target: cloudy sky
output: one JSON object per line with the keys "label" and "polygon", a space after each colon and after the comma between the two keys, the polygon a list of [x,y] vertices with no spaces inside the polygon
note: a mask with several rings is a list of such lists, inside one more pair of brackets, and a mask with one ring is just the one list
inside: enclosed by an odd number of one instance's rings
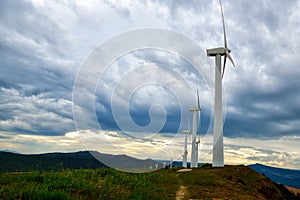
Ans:
{"label": "cloudy sky", "polygon": [[[17,1],[1,0],[0,5],[0,148],[24,153],[37,153],[59,151],[74,151],[88,149],[95,149],[107,153],[125,153],[137,157],[172,158],[176,159],[181,156],[183,144],[182,128],[187,128],[187,117],[191,123],[191,115],[181,111],[196,105],[196,87],[198,88],[202,108],[201,117],[201,127],[198,131],[203,142],[200,147],[200,162],[209,162],[211,158],[211,148],[213,92],[210,84],[214,74],[214,58],[205,58],[205,49],[223,46],[223,40],[220,8],[217,0],[185,1],[112,1],[47,1],[39,0]],[[246,0],[234,1],[224,0],[223,4],[226,26],[228,44],[235,62],[236,69],[228,62],[223,82],[225,99],[224,103],[225,117],[224,129],[225,155],[225,164],[248,164],[257,162],[276,166],[300,169],[300,57],[296,55],[300,50],[300,1],[296,0],[282,1],[260,0],[250,1]],[[199,55],[202,65],[202,73],[198,74],[194,67],[180,53],[151,48],[139,49],[118,56],[107,66],[98,66],[102,59],[90,61],[99,46],[109,43],[121,34],[144,28],[153,28],[175,32],[197,43],[203,52]],[[106,67],[101,76],[91,70],[87,77],[79,77],[83,67],[94,64],[100,68]],[[87,85],[96,85],[87,92],[81,91],[74,95],[74,87],[79,79]],[[81,116],[76,119],[76,105],[74,101],[80,102]],[[140,39],[133,34],[127,43],[133,43]],[[191,55],[195,53],[192,48],[186,54]],[[98,123],[96,127],[93,121],[96,117]],[[144,34],[143,38],[152,38]],[[177,44],[182,41],[170,41]]]}

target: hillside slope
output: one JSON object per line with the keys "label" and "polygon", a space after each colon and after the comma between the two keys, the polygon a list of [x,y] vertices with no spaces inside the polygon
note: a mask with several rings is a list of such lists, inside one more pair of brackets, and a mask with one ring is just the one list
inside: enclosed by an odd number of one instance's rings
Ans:
{"label": "hillside slope", "polygon": [[178,168],[168,169],[164,169],[149,173],[135,174],[117,171],[113,169],[77,170],[52,171],[48,172],[4,173],[0,174],[0,199],[94,199],[175,199],[177,195],[181,192],[180,199],[271,199],[275,200],[284,199],[300,199],[300,195],[296,196],[287,190],[284,186],[274,183],[264,176],[259,174],[250,168],[245,166],[227,166],[223,168],[211,168],[211,165],[203,165],[202,167],[188,172],[178,172]]}
{"label": "hillside slope", "polygon": [[258,173],[252,169],[246,166],[241,165],[237,166],[226,166],[223,168],[212,168],[211,165],[205,164],[200,169],[192,170],[192,171],[180,174],[180,178],[184,186],[186,186],[190,194],[190,198],[195,199],[210,199],[214,198],[227,199],[270,199],[274,200],[287,199],[297,199],[295,195],[288,191],[283,185],[277,184],[273,182],[265,176]]}

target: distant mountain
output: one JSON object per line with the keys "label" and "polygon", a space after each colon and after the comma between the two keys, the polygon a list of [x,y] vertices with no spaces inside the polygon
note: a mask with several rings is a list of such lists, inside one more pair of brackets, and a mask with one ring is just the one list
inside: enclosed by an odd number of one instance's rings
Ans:
{"label": "distant mountain", "polygon": [[280,183],[284,185],[293,187],[298,188],[300,188],[300,170],[295,170],[278,168],[267,166],[260,164],[255,164],[253,165],[249,165],[249,167],[253,169],[258,172],[258,173],[263,174],[270,179],[275,182]]}
{"label": "distant mountain", "polygon": [[131,157],[123,154],[124,155],[118,155],[104,154],[97,152],[93,151],[89,152],[96,158],[112,168],[118,169],[123,171],[132,172],[144,172],[151,171],[156,169],[156,163],[157,165],[158,170],[159,169],[163,167],[163,163],[158,162],[148,158],[144,160]]}
{"label": "distant mountain", "polygon": [[28,171],[37,170],[41,171],[48,170],[76,169],[83,168],[88,168],[90,169],[108,167],[97,160],[88,152],[64,153],[57,153],[37,154],[29,155],[12,153],[10,152],[0,152],[0,172]]}
{"label": "distant mountain", "polygon": [[[31,170],[45,171],[52,170],[75,169],[84,169],[107,168],[110,166],[122,170],[128,171],[132,170],[133,172],[140,171],[148,171],[150,170],[149,166],[152,166],[152,170],[154,170],[156,162],[150,159],[142,160],[134,158],[124,155],[118,155],[102,154],[98,152],[92,151],[79,151],[81,152],[67,153],[57,153],[35,154],[25,155],[27,154],[19,154],[8,152],[0,152],[0,172],[33,171]],[[163,166],[160,162],[159,167]],[[102,162],[98,161],[101,160]]]}
{"label": "distant mountain", "polygon": [[7,149],[2,149],[4,150],[0,150],[0,152],[7,152],[19,154],[19,152]]}

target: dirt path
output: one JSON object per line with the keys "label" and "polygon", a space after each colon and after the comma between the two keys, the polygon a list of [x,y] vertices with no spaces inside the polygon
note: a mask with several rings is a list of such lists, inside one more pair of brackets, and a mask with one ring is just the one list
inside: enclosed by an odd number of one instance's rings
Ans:
{"label": "dirt path", "polygon": [[185,197],[187,190],[186,192],[186,187],[184,186],[180,186],[180,187],[176,193],[176,198],[174,199],[178,200],[182,200],[186,198]]}
{"label": "dirt path", "polygon": [[193,169],[179,169],[181,170],[177,170],[177,172],[188,172],[192,170]]}

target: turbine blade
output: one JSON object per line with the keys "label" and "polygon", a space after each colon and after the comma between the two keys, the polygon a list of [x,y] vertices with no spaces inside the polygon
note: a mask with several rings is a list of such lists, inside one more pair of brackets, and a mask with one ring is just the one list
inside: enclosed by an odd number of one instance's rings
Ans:
{"label": "turbine blade", "polygon": [[227,45],[226,34],[225,27],[224,16],[223,11],[222,4],[221,0],[219,0],[221,12],[222,18],[223,29],[224,39],[224,46],[227,50]]}
{"label": "turbine blade", "polygon": [[200,102],[199,98],[198,87],[197,90],[197,98],[198,108],[200,108]]}
{"label": "turbine blade", "polygon": [[[222,79],[223,79],[225,71],[226,62],[227,58],[227,54],[225,54],[224,59],[223,67],[222,72]],[[227,51],[226,50],[226,52],[227,52]]]}
{"label": "turbine blade", "polygon": [[231,61],[234,67],[235,67],[235,64],[230,54],[226,51],[226,56],[224,57],[228,57],[230,61]]}
{"label": "turbine blade", "polygon": [[196,129],[200,128],[199,133],[201,130],[201,120],[200,116],[201,118],[200,111],[199,109],[198,116],[199,121],[198,124],[198,128]]}

